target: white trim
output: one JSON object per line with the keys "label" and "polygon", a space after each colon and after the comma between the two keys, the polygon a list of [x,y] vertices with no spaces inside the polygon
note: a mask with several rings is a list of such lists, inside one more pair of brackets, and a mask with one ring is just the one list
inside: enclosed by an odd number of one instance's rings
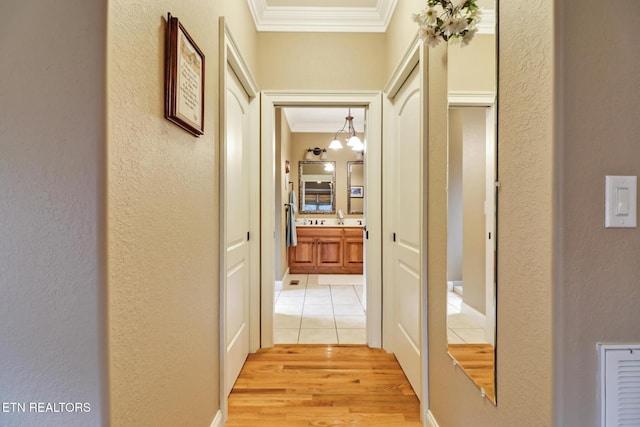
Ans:
{"label": "white trim", "polygon": [[426,426],[429,427],[439,427],[439,425],[435,417],[431,411],[429,410],[427,411],[426,420]]}
{"label": "white trim", "polygon": [[262,31],[293,32],[386,32],[396,6],[397,0],[379,0],[376,7],[308,7],[286,6],[268,6],[266,0],[248,0],[249,7],[257,30]]}
{"label": "white trim", "polygon": [[382,343],[382,283],[381,279],[382,273],[381,237],[382,219],[381,213],[382,199],[381,191],[382,179],[379,173],[381,169],[382,97],[379,91],[330,91],[314,92],[292,91],[266,91],[262,93],[261,181],[261,276],[262,295],[261,306],[262,333],[261,347],[269,347],[273,345],[273,304],[274,290],[275,208],[275,119],[275,106],[359,106],[368,107],[366,143],[366,165],[369,176],[367,180],[367,206],[371,206],[367,212],[367,228],[371,232],[366,243],[366,269],[365,274],[367,290],[367,342],[370,347],[380,347]]}
{"label": "white trim", "polygon": [[[296,6],[269,6],[266,0],[248,0],[249,8],[257,31],[292,32],[386,32],[396,7],[398,0],[378,0],[376,7],[350,7]],[[478,25],[478,34],[489,35],[494,35],[496,26],[496,9],[483,9],[481,19]],[[408,16],[407,25],[413,25]]]}
{"label": "white trim", "polygon": [[482,9],[482,16],[480,21],[477,26],[478,26],[478,34],[489,35],[495,35],[496,31],[496,9]]}
{"label": "white trim", "polygon": [[448,91],[448,99],[449,107],[490,107],[494,105],[496,100],[496,95],[495,91]]}
{"label": "white trim", "polygon": [[387,98],[391,100],[395,97],[407,78],[420,61],[421,48],[423,45],[422,41],[416,35],[410,44],[410,46],[403,56],[398,66],[385,86],[384,92]]}
{"label": "white trim", "polygon": [[218,410],[211,424],[210,423],[210,427],[223,427],[223,420],[222,411],[220,410]]}
{"label": "white trim", "polygon": [[[232,69],[249,98],[249,114],[251,123],[250,136],[250,151],[259,150],[259,122],[260,116],[259,89],[232,36],[224,17],[219,17],[219,135],[220,147],[219,156],[220,166],[219,177],[220,195],[224,194],[225,177],[224,144],[226,137],[226,112],[227,64]],[[249,257],[250,261],[249,272],[250,277],[249,326],[249,351],[254,352],[259,348],[260,338],[260,327],[259,306],[260,302],[259,271],[260,248],[258,240],[260,223],[258,206],[253,206],[254,201],[259,200],[259,160],[253,156],[249,156],[249,189],[251,203],[249,217],[249,232],[252,237],[249,241]],[[226,227],[225,202],[221,200],[219,211],[220,240],[219,247],[220,252],[219,291],[219,382],[221,420],[223,423],[227,416],[228,397],[226,393],[226,321],[225,292],[224,285],[225,281],[226,263],[225,233]]]}

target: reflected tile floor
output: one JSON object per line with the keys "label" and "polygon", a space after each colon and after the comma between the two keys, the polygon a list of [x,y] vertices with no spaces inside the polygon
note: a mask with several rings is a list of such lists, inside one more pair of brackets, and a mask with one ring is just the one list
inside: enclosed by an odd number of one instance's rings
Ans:
{"label": "reflected tile floor", "polygon": [[480,325],[476,324],[473,320],[461,312],[462,297],[455,292],[449,291],[447,298],[447,335],[449,344],[485,344],[490,342],[486,338],[484,328]]}
{"label": "reflected tile floor", "polygon": [[274,321],[274,343],[279,344],[366,344],[366,316],[363,303],[362,275],[352,275],[348,279],[342,275],[291,275],[281,290],[275,292]]}

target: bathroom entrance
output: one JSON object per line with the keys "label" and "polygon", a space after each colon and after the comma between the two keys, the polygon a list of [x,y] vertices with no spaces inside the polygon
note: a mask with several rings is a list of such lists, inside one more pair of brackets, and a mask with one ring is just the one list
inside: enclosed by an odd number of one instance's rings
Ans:
{"label": "bathroom entrance", "polygon": [[[263,260],[262,293],[262,347],[274,344],[366,344],[375,347],[381,345],[380,261],[372,262],[380,253],[379,232],[374,240],[367,238],[372,225],[379,230],[380,221],[379,166],[372,176],[370,160],[379,164],[381,116],[379,94],[307,95],[273,95],[266,93],[263,97],[262,197],[266,205],[265,179],[273,178],[271,206],[261,209],[273,209],[272,223],[263,222],[264,235],[273,229],[273,246],[262,250],[271,261]],[[271,160],[268,172],[264,173],[269,156]],[[271,275],[271,290],[265,273]],[[373,223],[369,214],[373,211]]]}
{"label": "bathroom entrance", "polygon": [[364,174],[365,140],[364,127],[366,111],[363,107],[340,106],[300,107],[276,107],[275,122],[276,206],[282,206],[282,215],[276,217],[276,243],[274,311],[274,344],[366,344],[366,314],[364,271],[365,178]]}

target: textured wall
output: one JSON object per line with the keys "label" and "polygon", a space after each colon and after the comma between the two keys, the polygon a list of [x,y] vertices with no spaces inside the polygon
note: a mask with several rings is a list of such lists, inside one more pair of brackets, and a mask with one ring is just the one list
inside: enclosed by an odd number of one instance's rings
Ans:
{"label": "textured wall", "polygon": [[[145,2],[114,0],[109,5],[108,71],[109,117],[108,153],[109,325],[111,411],[114,426],[164,425],[210,425],[219,407],[218,336],[219,255],[218,62],[218,15],[226,15],[232,32],[250,66],[254,65],[255,31],[245,2],[193,0]],[[205,135],[196,138],[164,119],[164,34],[168,10],[180,20],[206,56]]]}
{"label": "textured wall", "polygon": [[555,356],[558,364],[557,400],[564,399],[564,408],[558,406],[556,424],[564,426],[594,426],[598,418],[596,342],[640,342],[640,311],[637,307],[640,300],[640,229],[604,229],[605,175],[640,175],[640,104],[637,97],[640,84],[640,52],[636,38],[630,36],[624,29],[634,28],[640,15],[640,3],[633,0],[622,0],[605,7],[592,0],[582,1],[568,0],[563,2],[566,13],[558,18],[558,51],[563,68],[559,69],[559,92],[563,106],[557,122],[563,124],[557,137],[562,156],[557,163],[560,180],[556,188],[562,205],[558,227],[560,259],[564,266],[563,275],[559,275],[556,290],[558,319],[556,323],[557,345]]}
{"label": "textured wall", "polygon": [[[100,354],[104,347],[103,307],[101,297],[103,291],[102,226],[105,115],[104,60],[106,33],[103,1],[66,0],[55,2],[26,0],[0,2],[0,15],[4,18],[0,30],[0,307],[0,403],[16,402],[27,403],[26,413],[0,413],[1,426],[63,425],[68,426],[97,426],[101,424],[106,373]],[[90,413],[29,413],[29,402],[89,402]]]}

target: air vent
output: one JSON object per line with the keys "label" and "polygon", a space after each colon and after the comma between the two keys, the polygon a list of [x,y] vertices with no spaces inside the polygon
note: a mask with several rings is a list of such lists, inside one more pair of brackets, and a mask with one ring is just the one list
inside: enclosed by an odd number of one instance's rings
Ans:
{"label": "air vent", "polygon": [[600,384],[601,427],[635,427],[640,426],[640,344],[626,345],[610,345],[598,344],[601,383]]}

